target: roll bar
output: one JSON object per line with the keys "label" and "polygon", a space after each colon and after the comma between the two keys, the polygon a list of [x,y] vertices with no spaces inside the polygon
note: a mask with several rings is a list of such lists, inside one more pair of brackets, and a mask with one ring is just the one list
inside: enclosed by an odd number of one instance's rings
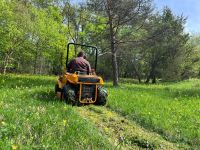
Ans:
{"label": "roll bar", "polygon": [[83,44],[72,43],[68,43],[67,48],[67,54],[66,63],[66,67],[67,67],[69,56],[69,49],[70,45],[74,45],[75,47],[75,45],[79,46],[84,47],[92,48],[96,50],[96,54],[95,67],[95,72],[97,68],[97,61],[98,55],[98,51],[97,47]]}

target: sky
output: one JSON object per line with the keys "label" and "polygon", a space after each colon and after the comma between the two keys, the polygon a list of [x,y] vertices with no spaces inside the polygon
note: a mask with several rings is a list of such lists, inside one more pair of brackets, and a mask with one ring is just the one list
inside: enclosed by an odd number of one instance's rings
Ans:
{"label": "sky", "polygon": [[[163,10],[161,9],[165,6],[168,6],[172,11],[175,15],[182,15],[185,17],[187,17],[187,21],[185,25],[185,31],[191,33],[191,34],[200,33],[200,0],[154,0],[154,6],[155,6],[157,10]],[[72,3],[74,3],[86,1],[87,0],[71,0]]]}
{"label": "sky", "polygon": [[155,6],[159,10],[160,10],[165,6],[167,6],[172,9],[173,13],[177,15],[179,15],[183,14],[184,17],[187,17],[187,21],[185,27],[185,31],[193,34],[198,33],[200,33],[200,0],[154,0]]}

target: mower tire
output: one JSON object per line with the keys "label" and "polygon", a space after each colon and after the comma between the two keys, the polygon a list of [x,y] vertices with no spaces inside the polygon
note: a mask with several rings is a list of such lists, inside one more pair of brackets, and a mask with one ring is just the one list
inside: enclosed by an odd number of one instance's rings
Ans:
{"label": "mower tire", "polygon": [[107,101],[108,94],[105,88],[104,88],[100,86],[98,88],[98,97],[96,103],[96,105],[102,105],[102,106],[106,105]]}
{"label": "mower tire", "polygon": [[78,105],[78,103],[76,101],[75,90],[73,88],[72,89],[70,85],[65,85],[63,89],[64,99],[67,104],[70,104],[74,106],[74,105]]}

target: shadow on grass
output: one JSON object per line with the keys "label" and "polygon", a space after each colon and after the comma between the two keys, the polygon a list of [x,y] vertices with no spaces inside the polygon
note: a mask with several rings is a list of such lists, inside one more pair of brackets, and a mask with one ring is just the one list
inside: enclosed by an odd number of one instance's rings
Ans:
{"label": "shadow on grass", "polygon": [[116,87],[115,87],[111,84],[107,84],[103,87],[113,90],[124,90],[125,94],[127,90],[128,91],[133,91],[133,93],[134,95],[134,92],[141,93],[148,93],[148,94],[153,96],[154,97],[165,98],[169,98],[173,100],[177,98],[200,98],[200,88],[198,87],[190,87],[192,88],[187,87],[180,89],[173,88],[166,86],[161,87],[163,88],[158,88],[143,84],[133,84],[133,86],[124,84],[120,85]]}
{"label": "shadow on grass", "polygon": [[[25,76],[14,76],[4,75],[6,76],[1,76],[0,78],[1,82],[0,82],[2,86],[0,88],[3,87],[3,88],[7,88],[11,89],[9,88],[23,87],[30,88],[43,85],[48,85],[54,83],[54,80],[51,79],[47,77],[45,79],[45,76],[27,76],[29,75]],[[55,79],[56,81],[56,78]]]}
{"label": "shadow on grass", "polygon": [[38,100],[44,102],[55,102],[59,103],[60,102],[65,102],[63,101],[62,101],[58,98],[56,96],[54,91],[36,91],[38,92],[31,93],[31,97],[32,97],[36,100]]}
{"label": "shadow on grass", "polygon": [[141,84],[143,83],[139,83],[139,81],[135,79],[127,78],[120,78],[119,81],[120,83],[124,83],[135,84]]}
{"label": "shadow on grass", "polygon": [[190,89],[185,89],[177,90],[170,92],[172,93],[172,97],[175,98],[183,97],[188,98],[200,98],[200,91],[199,93],[200,89],[192,88]]}

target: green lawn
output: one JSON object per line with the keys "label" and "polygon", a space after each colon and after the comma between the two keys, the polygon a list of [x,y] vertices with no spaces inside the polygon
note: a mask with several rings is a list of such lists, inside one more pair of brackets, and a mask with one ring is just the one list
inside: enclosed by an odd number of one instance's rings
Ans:
{"label": "green lawn", "polygon": [[[83,118],[78,109],[61,102],[55,98],[54,92],[55,76],[41,76],[19,75],[0,75],[0,149],[27,149],[114,149],[116,145],[115,145],[107,139],[112,139],[103,130],[97,128],[102,126],[101,122],[98,122],[98,127],[93,123],[87,120],[87,115]],[[109,100],[107,108],[99,109],[103,111],[106,109],[109,113],[109,107],[117,117],[117,113],[129,120],[135,122],[147,130],[155,132],[159,134],[169,141],[173,142],[182,146],[187,145],[194,149],[200,147],[200,80],[194,79],[185,81],[177,83],[160,83],[155,85],[133,84],[130,79],[128,83],[121,83],[119,87],[117,88],[112,87],[111,83],[105,83],[109,93]],[[137,136],[145,139],[145,135],[148,134],[145,130],[145,134]],[[80,111],[84,112],[87,108],[83,107]],[[133,129],[131,124],[127,127]],[[108,124],[108,129],[113,127]],[[120,132],[124,132],[122,131],[119,126]],[[86,113],[90,113],[88,109]],[[114,129],[111,133],[115,133]]]}
{"label": "green lawn", "polygon": [[124,83],[118,88],[114,88],[108,84],[107,86],[110,94],[109,97],[109,103],[108,107],[118,112],[124,116],[135,121],[145,128],[156,132],[162,135],[167,139],[174,142],[186,143],[190,145],[194,148],[198,148],[200,145],[200,80],[194,79],[189,80],[176,83],[166,83],[154,85],[147,85]]}
{"label": "green lawn", "polygon": [[52,77],[20,75],[9,75],[7,76],[1,76],[0,79],[0,139],[0,149],[11,150],[11,146],[14,150],[17,146],[17,149],[100,149],[112,149],[112,146],[107,141],[101,133],[96,129],[88,122],[80,117],[77,112],[74,111],[73,107],[66,105],[62,102],[55,100],[54,95],[54,85],[56,77]]}

